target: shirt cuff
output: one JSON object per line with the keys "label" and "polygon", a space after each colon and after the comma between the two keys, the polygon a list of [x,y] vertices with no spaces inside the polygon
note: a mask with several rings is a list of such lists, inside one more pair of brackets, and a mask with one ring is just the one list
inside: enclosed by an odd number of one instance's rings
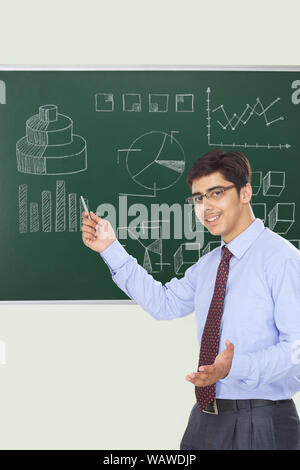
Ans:
{"label": "shirt cuff", "polygon": [[100,253],[100,255],[108,266],[114,271],[120,268],[130,257],[130,256],[118,240],[116,239],[115,241],[104,250]]}
{"label": "shirt cuff", "polygon": [[230,379],[237,380],[242,380],[246,379],[249,375],[250,374],[251,360],[249,355],[247,354],[234,354],[232,363],[231,368],[228,374],[225,378],[221,379],[220,382],[226,382],[232,380]]}

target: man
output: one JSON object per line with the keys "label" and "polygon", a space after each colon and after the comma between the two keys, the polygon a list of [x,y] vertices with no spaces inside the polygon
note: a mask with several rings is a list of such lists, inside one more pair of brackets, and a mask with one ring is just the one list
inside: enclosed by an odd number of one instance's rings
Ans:
{"label": "man", "polygon": [[190,414],[189,421],[180,445],[181,449],[300,449],[300,428],[299,419],[292,397],[300,388],[300,252],[290,243],[264,226],[262,221],[254,216],[250,203],[252,195],[250,163],[243,153],[212,150],[196,161],[187,176],[187,182],[192,191],[192,197],[187,199],[194,204],[196,216],[212,235],[221,236],[221,246],[202,257],[193,265],[187,269],[182,279],[175,278],[163,285],[146,272],[118,241],[110,224],[91,213],[91,221],[83,214],[82,238],[86,246],[99,252],[109,267],[114,281],[128,296],[136,301],[156,319],[172,319],[187,315],[195,311],[200,349],[198,370],[185,378],[195,386],[196,402]]}

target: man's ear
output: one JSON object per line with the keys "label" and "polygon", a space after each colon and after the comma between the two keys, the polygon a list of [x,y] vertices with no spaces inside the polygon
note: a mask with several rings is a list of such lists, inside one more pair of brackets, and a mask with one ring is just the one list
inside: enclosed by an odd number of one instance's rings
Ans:
{"label": "man's ear", "polygon": [[247,183],[244,187],[241,188],[241,194],[242,202],[246,202],[247,203],[251,201],[252,195],[252,188],[250,184],[251,183]]}

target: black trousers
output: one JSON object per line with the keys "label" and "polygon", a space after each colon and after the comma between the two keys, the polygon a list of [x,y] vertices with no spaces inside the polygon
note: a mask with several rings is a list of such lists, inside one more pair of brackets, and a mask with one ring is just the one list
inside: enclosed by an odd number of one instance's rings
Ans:
{"label": "black trousers", "polygon": [[290,400],[291,401],[247,409],[239,409],[232,411],[222,411],[217,415],[208,414],[201,411],[197,403],[193,407],[190,414],[187,427],[182,438],[180,445],[180,450],[300,450],[300,422],[294,402]]}

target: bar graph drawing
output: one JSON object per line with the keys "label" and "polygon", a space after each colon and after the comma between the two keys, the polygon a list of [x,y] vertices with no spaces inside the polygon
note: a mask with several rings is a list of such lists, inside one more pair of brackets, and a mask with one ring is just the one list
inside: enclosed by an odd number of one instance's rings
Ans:
{"label": "bar graph drawing", "polygon": [[[81,216],[83,209],[80,196],[75,193],[66,194],[66,184],[64,180],[56,180],[54,191],[47,189],[41,191],[40,202],[34,201],[29,201],[29,188],[27,184],[20,184],[18,190],[18,212],[19,216],[18,220],[19,230],[20,234],[40,232],[46,233],[57,232],[77,232],[81,226]],[[88,204],[88,199],[84,198],[86,203]]]}

